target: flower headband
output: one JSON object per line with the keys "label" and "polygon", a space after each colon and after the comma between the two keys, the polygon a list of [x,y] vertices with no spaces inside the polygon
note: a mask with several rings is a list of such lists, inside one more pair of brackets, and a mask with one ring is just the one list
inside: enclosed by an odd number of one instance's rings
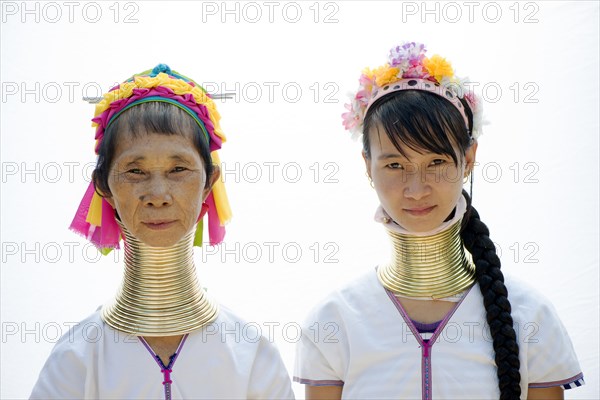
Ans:
{"label": "flower headband", "polygon": [[[145,71],[135,75],[106,93],[96,106],[92,127],[96,127],[95,140],[95,151],[97,155],[107,127],[111,125],[121,113],[134,106],[148,102],[165,102],[176,106],[184,111],[198,123],[209,146],[213,163],[221,164],[217,152],[226,139],[219,124],[220,116],[212,99],[204,89],[192,80],[172,70],[166,64],[159,64],[154,69]],[[98,194],[92,181],[88,187],[69,229],[82,235],[92,242],[103,254],[107,254],[114,248],[119,248],[119,243],[122,236],[115,217],[115,212],[108,202]],[[223,239],[225,234],[224,226],[231,218],[231,212],[223,182],[220,178],[214,185],[206,201],[209,207],[208,212],[209,236],[211,245],[219,244]],[[203,219],[197,225],[194,245],[202,246]]]}
{"label": "flower headband", "polygon": [[414,90],[427,91],[438,95],[449,101],[456,107],[463,117],[468,132],[469,124],[466,110],[460,99],[465,100],[472,112],[473,118],[472,128],[469,132],[472,138],[476,139],[482,134],[482,104],[481,99],[465,87],[466,78],[462,79],[455,76],[451,64],[439,55],[434,55],[430,58],[425,56],[426,49],[423,44],[412,42],[405,42],[391,49],[388,62],[384,65],[374,69],[365,68],[359,79],[360,85],[356,94],[351,96],[351,103],[344,106],[348,111],[342,115],[344,128],[352,133],[352,138],[357,139],[362,134],[364,118],[371,105],[380,98],[390,93],[403,90]]}

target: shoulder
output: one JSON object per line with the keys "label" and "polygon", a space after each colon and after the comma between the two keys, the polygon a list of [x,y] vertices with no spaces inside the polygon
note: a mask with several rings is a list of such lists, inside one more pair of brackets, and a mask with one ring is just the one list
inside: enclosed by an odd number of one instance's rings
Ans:
{"label": "shoulder", "polygon": [[226,306],[220,304],[218,317],[208,326],[203,329],[213,332],[215,331],[220,333],[221,339],[225,342],[228,338],[232,338],[233,342],[239,345],[244,345],[253,346],[265,339],[260,326],[257,322],[247,320]]}
{"label": "shoulder", "polygon": [[581,370],[577,357],[568,333],[561,320],[554,306],[547,297],[538,290],[527,283],[510,276],[505,276],[505,282],[511,307],[521,355],[522,366],[526,382],[533,388],[542,388],[556,386],[562,386],[568,388],[581,385],[583,381]]}
{"label": "shoulder", "polygon": [[234,324],[238,323],[242,324],[246,324],[249,322],[245,319],[236,312],[230,308],[222,304],[219,304],[219,313],[216,321],[227,324]]}
{"label": "shoulder", "polygon": [[52,350],[41,371],[31,394],[31,398],[82,398],[87,389],[90,389],[87,378],[93,368],[91,364],[98,354],[97,343],[102,342],[102,336],[107,335],[105,325],[100,317],[98,310],[78,323],[73,325],[69,329],[58,341]]}
{"label": "shoulder", "polygon": [[517,316],[529,321],[534,321],[545,318],[558,318],[556,311],[551,301],[541,292],[529,284],[509,274],[505,274],[505,285],[507,288],[509,302],[510,300],[513,315]]}
{"label": "shoulder", "polygon": [[249,321],[243,318],[226,306],[219,305],[219,314],[215,320],[194,334],[200,338],[203,343],[208,343],[215,351],[228,352],[235,358],[244,357],[249,363],[254,358],[261,356],[268,356],[279,357],[279,354],[273,342],[273,338],[265,336],[264,326],[256,321]]}
{"label": "shoulder", "polygon": [[304,326],[312,326],[315,322],[332,321],[344,321],[365,318],[365,312],[371,313],[375,313],[382,307],[389,306],[389,302],[384,299],[387,297],[385,290],[380,283],[377,277],[376,271],[374,268],[361,275],[357,278],[334,290],[314,305],[308,313],[304,321]]}
{"label": "shoulder", "polygon": [[290,379],[279,352],[273,341],[272,337],[266,337],[259,323],[246,320],[226,306],[219,305],[219,313],[217,319],[193,334],[195,344],[202,347],[202,356],[212,358],[214,367],[219,366],[228,371],[229,380],[247,381],[247,398],[293,398]]}
{"label": "shoulder", "polygon": [[354,279],[334,289],[323,298],[316,303],[313,309],[332,308],[355,303],[359,301],[364,301],[370,298],[373,294],[383,290],[379,283],[375,269],[373,268]]}
{"label": "shoulder", "polygon": [[539,297],[542,296],[540,291],[528,283],[510,273],[504,272],[504,276],[505,284],[510,291],[509,295],[516,297],[527,299],[533,298],[539,298],[543,301],[548,300],[544,297],[545,298]]}
{"label": "shoulder", "polygon": [[75,324],[70,326],[68,330],[58,341],[52,351],[51,357],[69,354],[75,357],[85,358],[88,353],[93,350],[96,344],[102,340],[103,336],[107,335],[106,329],[106,325],[102,320],[100,316],[100,308],[86,318]]}
{"label": "shoulder", "polygon": [[45,368],[49,367],[54,364],[60,364],[62,368],[87,368],[88,364],[95,359],[100,347],[107,343],[112,342],[113,335],[110,329],[101,318],[100,313],[100,307],[95,312],[79,322],[70,324],[68,331],[61,336],[54,346],[46,362]]}

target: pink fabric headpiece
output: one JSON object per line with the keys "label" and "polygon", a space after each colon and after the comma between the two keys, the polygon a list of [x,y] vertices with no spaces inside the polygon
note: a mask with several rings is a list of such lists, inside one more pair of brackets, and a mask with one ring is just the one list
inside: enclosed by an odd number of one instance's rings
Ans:
{"label": "pink fabric headpiece", "polygon": [[[226,140],[219,123],[220,117],[214,102],[205,90],[190,79],[172,70],[166,64],[159,64],[153,69],[134,75],[128,80],[110,90],[96,106],[95,116],[92,120],[96,130],[95,137],[96,141],[95,150],[97,154],[103,139],[106,128],[125,110],[142,103],[151,101],[166,102],[181,108],[199,124],[209,145],[213,162],[219,166],[220,162],[217,151]],[[82,235],[92,242],[103,254],[107,254],[114,248],[119,248],[121,233],[115,218],[115,212],[108,202],[97,193],[93,181],[87,189],[71,224],[70,229]],[[215,245],[223,240],[225,233],[224,225],[231,219],[231,212],[223,182],[220,178],[215,184],[206,200],[208,207],[208,225],[210,244]],[[202,246],[203,221],[199,220],[194,245]]]}

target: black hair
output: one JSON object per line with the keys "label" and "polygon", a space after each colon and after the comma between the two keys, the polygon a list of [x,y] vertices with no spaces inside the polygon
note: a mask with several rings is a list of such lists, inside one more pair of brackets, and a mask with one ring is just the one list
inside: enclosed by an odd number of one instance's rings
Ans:
{"label": "black hair", "polygon": [[[402,155],[406,157],[402,144],[416,151],[426,149],[438,154],[449,155],[457,164],[462,154],[456,155],[454,147],[458,147],[464,151],[469,147],[471,140],[459,111],[448,101],[438,95],[422,91],[406,90],[391,93],[377,100],[371,107],[365,117],[363,132],[363,148],[368,158],[370,154],[370,145],[368,133],[370,129],[378,124],[382,126],[390,140]],[[470,124],[472,124],[472,113],[466,108]]]}
{"label": "black hair", "polygon": [[[416,151],[425,150],[450,156],[456,162],[463,157],[472,142],[469,133],[472,129],[473,120],[472,113],[466,102],[462,101],[469,120],[469,128],[465,127],[464,120],[461,114],[451,102],[435,94],[423,91],[408,90],[391,93],[379,99],[371,106],[364,119],[363,138],[363,149],[366,156],[370,158],[370,145],[369,130],[379,124],[399,152],[404,155],[402,144]],[[462,222],[461,237],[465,247],[471,253],[476,269],[476,278],[481,291],[492,338],[500,392],[500,399],[517,399],[521,396],[519,350],[511,314],[511,306],[501,270],[501,264],[487,227],[481,220],[477,211],[472,205],[470,196],[463,190],[468,206]],[[456,154],[455,148],[460,149],[460,154]]]}
{"label": "black hair", "polygon": [[168,135],[177,135],[186,136],[191,134],[192,141],[203,162],[206,175],[206,188],[209,184],[209,179],[215,170],[210,153],[209,145],[202,130],[195,120],[184,111],[177,106],[163,102],[147,102],[135,106],[125,111],[114,120],[104,132],[104,136],[98,151],[98,157],[95,169],[92,176],[96,189],[103,196],[110,196],[111,194],[108,183],[108,179],[117,141],[124,132],[137,137],[150,133],[156,133]]}

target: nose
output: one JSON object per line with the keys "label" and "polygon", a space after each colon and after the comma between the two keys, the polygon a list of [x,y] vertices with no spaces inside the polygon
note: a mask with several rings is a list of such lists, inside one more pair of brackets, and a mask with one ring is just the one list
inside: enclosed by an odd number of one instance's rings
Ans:
{"label": "nose", "polygon": [[417,170],[412,173],[405,175],[406,183],[404,187],[404,196],[415,200],[419,200],[429,195],[431,191],[431,187],[428,181],[426,176],[426,172],[421,170]]}
{"label": "nose", "polygon": [[139,196],[139,200],[143,202],[144,206],[151,207],[162,207],[171,205],[173,201],[170,191],[169,183],[163,178],[159,176],[155,176],[150,179],[147,185],[145,185],[143,193]]}

